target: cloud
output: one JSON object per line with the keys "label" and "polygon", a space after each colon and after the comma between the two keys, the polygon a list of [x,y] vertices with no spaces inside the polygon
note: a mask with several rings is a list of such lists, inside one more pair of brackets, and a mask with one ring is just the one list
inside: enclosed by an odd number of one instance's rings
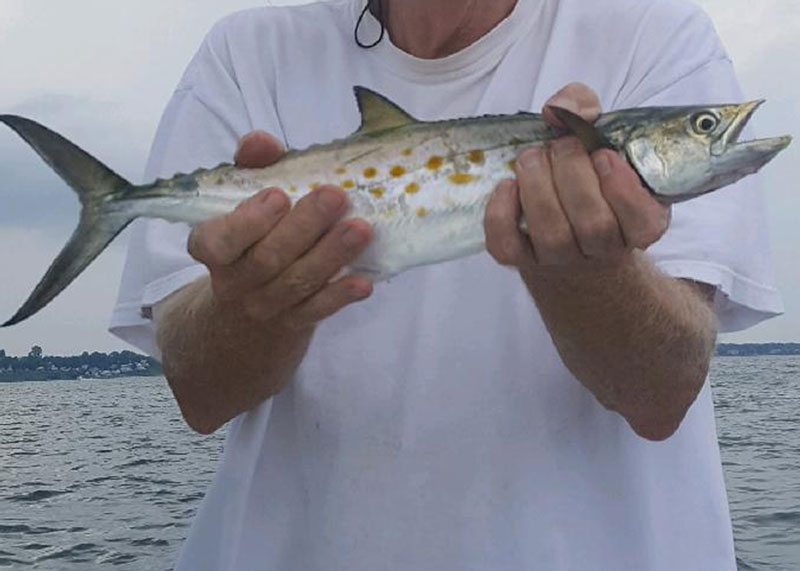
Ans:
{"label": "cloud", "polygon": [[[60,132],[131,181],[139,181],[158,119],[186,64],[213,23],[228,12],[267,3],[261,0],[142,0],[136,3],[85,0],[66,2],[55,0],[0,0],[0,77],[4,79],[0,93],[0,112],[14,112],[34,118]],[[70,233],[79,208],[73,194],[21,140],[4,128],[0,128],[0,264],[4,282],[0,299],[0,319],[11,314],[37,281]],[[759,110],[756,128],[761,135],[800,133],[800,84],[796,63],[800,48],[800,2],[785,0],[700,0],[700,4],[710,13],[737,67],[748,98],[766,97],[769,103]],[[119,240],[71,287],[39,316],[10,331],[0,331],[0,348],[25,351],[36,342],[51,351],[122,348],[123,344],[106,335],[105,329],[116,292],[123,255]],[[779,282],[785,294],[789,314],[733,338],[761,340],[800,340],[800,275],[796,247],[799,242],[795,219],[800,207],[795,181],[800,157],[800,141],[765,170],[765,184]],[[283,0],[271,4],[302,3]]]}
{"label": "cloud", "polygon": [[[800,3],[783,0],[702,0],[698,3],[711,15],[738,71],[746,96],[752,99],[766,97],[767,103],[758,112],[754,127],[760,137],[787,133],[800,135],[800,78],[797,74],[797,59],[800,54]],[[800,209],[800,195],[796,189],[797,166],[800,162],[800,140],[764,169],[763,177],[778,285],[784,295],[786,314],[745,332],[727,337],[734,341],[757,340],[796,340],[800,339],[800,287],[800,268],[796,262],[796,251],[800,238],[796,223],[796,214]]]}
{"label": "cloud", "polygon": [[[0,349],[4,349],[10,354],[22,354],[27,352],[33,344],[40,344],[50,354],[79,353],[85,350],[117,350],[124,346],[105,331],[110,315],[110,308],[113,304],[124,257],[125,239],[116,242],[68,288],[37,316],[11,328],[0,330]],[[3,294],[0,298],[0,323],[13,314],[27,297],[68,238],[71,231],[64,229],[56,233],[32,228],[0,226],[0,271]]]}
{"label": "cloud", "polygon": [[711,15],[721,36],[738,67],[744,73],[751,73],[754,68],[760,68],[779,57],[774,51],[778,48],[793,53],[795,62],[800,49],[800,3],[786,0],[760,0],[756,2],[749,0],[701,0],[697,2]]}

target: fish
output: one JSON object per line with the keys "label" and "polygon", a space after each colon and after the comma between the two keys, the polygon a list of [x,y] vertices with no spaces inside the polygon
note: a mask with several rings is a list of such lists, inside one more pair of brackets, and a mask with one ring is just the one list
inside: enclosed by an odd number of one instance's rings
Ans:
{"label": "fish", "polygon": [[2,327],[15,325],[37,313],[62,291],[137,217],[157,218],[192,225],[233,210],[240,202],[267,187],[281,187],[294,203],[321,184],[336,184],[349,194],[350,207],[346,217],[364,218],[373,225],[374,239],[349,269],[380,282],[413,267],[456,259],[486,249],[482,220],[489,196],[500,180],[514,176],[516,156],[527,146],[540,145],[570,133],[578,137],[589,152],[602,148],[612,149],[626,159],[655,198],[665,203],[679,202],[717,190],[759,170],[790,144],[791,136],[740,142],[738,137],[763,100],[739,104],[637,108],[604,113],[592,124],[563,108],[552,109],[566,127],[553,127],[539,114],[525,112],[429,122],[418,121],[387,97],[358,85],[353,89],[361,117],[361,126],[349,137],[299,150],[289,150],[279,161],[263,169],[242,169],[228,163],[140,185],[130,183],[69,140],[34,121],[16,115],[0,115],[0,121],[16,132],[76,193],[82,206],[77,228],[25,302]]}

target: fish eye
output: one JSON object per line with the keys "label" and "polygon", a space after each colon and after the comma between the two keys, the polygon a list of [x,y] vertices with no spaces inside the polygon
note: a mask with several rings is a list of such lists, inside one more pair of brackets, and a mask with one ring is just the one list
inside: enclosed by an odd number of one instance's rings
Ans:
{"label": "fish eye", "polygon": [[719,118],[711,112],[702,112],[694,116],[692,120],[692,125],[695,131],[699,134],[703,134],[703,135],[712,133],[718,126],[720,122]]}

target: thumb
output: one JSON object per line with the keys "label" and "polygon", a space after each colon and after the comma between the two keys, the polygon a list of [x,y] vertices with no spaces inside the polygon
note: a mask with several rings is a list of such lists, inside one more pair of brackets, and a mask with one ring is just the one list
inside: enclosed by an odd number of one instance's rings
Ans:
{"label": "thumb", "polygon": [[262,168],[270,165],[276,162],[285,152],[283,145],[277,138],[263,131],[258,130],[249,133],[240,139],[234,158],[235,165],[242,168]]}
{"label": "thumb", "polygon": [[601,111],[601,105],[598,95],[590,88],[586,85],[581,83],[571,83],[563,88],[546,102],[543,110],[543,114],[548,123],[560,127],[564,126],[557,118],[550,108],[552,106],[564,108],[580,116],[585,120],[589,122],[594,122],[598,117]]}

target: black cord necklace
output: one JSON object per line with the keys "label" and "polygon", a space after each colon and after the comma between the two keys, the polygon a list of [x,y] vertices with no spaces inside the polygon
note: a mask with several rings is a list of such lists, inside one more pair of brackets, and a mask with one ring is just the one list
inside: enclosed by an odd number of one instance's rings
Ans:
{"label": "black cord necklace", "polygon": [[379,36],[372,44],[366,44],[361,41],[359,35],[359,30],[363,20],[368,10],[370,10],[374,0],[368,0],[358,19],[354,32],[355,41],[359,47],[367,49],[377,46],[383,39],[385,32],[385,28],[383,8],[383,0],[377,0],[377,18],[380,24],[381,28]]}

